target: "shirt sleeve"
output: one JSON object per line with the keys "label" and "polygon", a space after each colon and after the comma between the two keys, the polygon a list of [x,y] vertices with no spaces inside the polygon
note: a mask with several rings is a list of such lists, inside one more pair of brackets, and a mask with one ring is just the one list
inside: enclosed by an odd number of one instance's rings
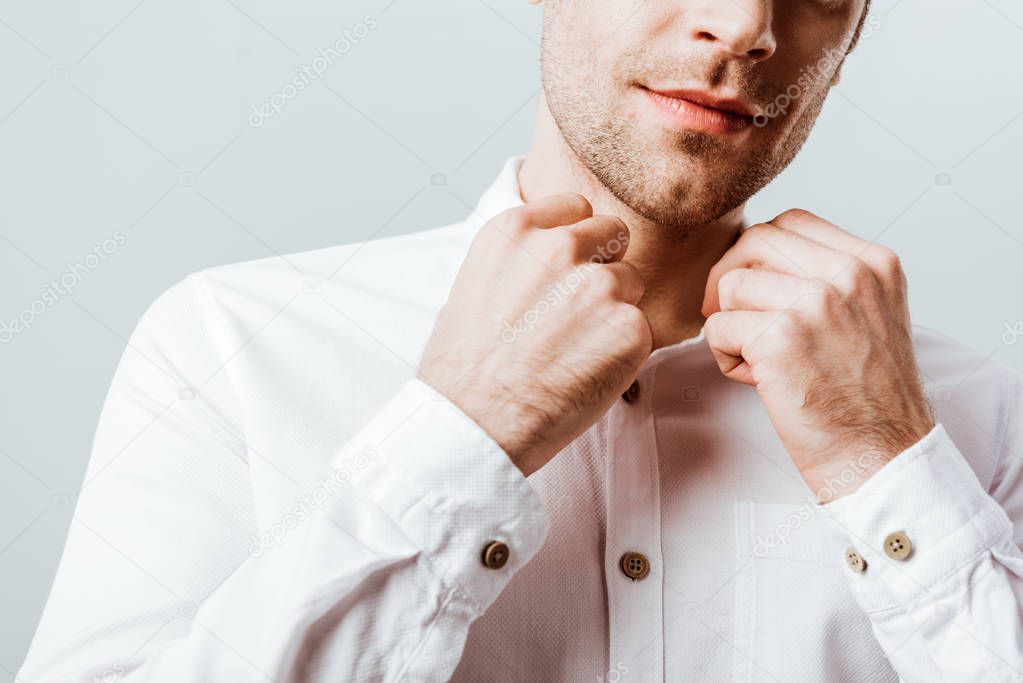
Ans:
{"label": "shirt sleeve", "polygon": [[1009,406],[995,480],[987,491],[940,423],[919,442],[889,462],[855,492],[821,507],[833,523],[847,538],[852,555],[848,577],[852,592],[872,623],[874,633],[900,678],[907,681],[1015,681],[1023,677],[1023,559],[1013,530],[1023,528],[1023,475],[1020,433],[1023,416],[1019,402],[1020,377],[1012,373]]}
{"label": "shirt sleeve", "polygon": [[358,434],[339,450],[302,505],[275,519],[253,504],[260,494],[248,463],[260,455],[245,444],[238,400],[202,323],[199,286],[194,275],[159,297],[133,333],[104,405],[90,461],[51,594],[19,679],[26,681],[234,681],[447,680],[459,661],[470,624],[490,606],[516,571],[536,553],[547,535],[548,519],[542,500],[497,444],[455,406],[417,379],[410,379]]}

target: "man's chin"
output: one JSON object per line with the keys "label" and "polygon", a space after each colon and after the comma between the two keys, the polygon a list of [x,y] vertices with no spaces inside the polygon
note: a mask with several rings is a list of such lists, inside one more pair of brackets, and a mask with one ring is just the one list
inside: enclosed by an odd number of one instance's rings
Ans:
{"label": "man's chin", "polygon": [[727,215],[741,203],[723,202],[721,196],[705,198],[687,191],[674,197],[655,201],[646,200],[642,201],[624,202],[636,213],[652,223],[680,229],[683,235],[690,230],[716,221]]}
{"label": "man's chin", "polygon": [[709,173],[726,177],[731,175],[721,169],[708,169],[698,160],[689,159],[681,168],[677,167],[668,172],[653,173],[644,178],[642,172],[611,189],[618,199],[638,215],[653,223],[686,228],[699,226],[716,221],[729,213],[744,202],[746,198],[735,191],[730,182],[712,183],[705,182]]}

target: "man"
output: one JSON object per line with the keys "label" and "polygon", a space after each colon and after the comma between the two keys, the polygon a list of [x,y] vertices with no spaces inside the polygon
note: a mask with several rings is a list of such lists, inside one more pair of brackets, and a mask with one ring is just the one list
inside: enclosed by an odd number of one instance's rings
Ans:
{"label": "man", "polygon": [[1023,561],[1012,528],[1023,516],[1021,377],[942,336],[910,325],[904,280],[897,256],[805,211],[790,210],[766,223],[746,224],[743,203],[788,165],[806,138],[841,65],[825,57],[852,49],[867,12],[864,0],[649,0],[643,3],[550,1],[545,8],[542,102],[533,146],[526,159],[512,158],[466,222],[408,236],[203,271],[172,288],[145,313],[114,379],[56,582],[22,676],[26,680],[296,681],[1017,680],[1023,673]]}

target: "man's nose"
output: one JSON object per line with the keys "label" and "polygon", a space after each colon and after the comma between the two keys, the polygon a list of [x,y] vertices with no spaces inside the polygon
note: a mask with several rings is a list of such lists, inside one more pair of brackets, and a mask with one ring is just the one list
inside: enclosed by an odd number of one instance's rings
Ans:
{"label": "man's nose", "polygon": [[777,44],[772,28],[772,0],[709,0],[701,3],[693,3],[698,6],[689,11],[688,23],[692,38],[699,42],[711,44],[732,56],[748,59],[754,62],[761,62],[770,58],[775,52]]}

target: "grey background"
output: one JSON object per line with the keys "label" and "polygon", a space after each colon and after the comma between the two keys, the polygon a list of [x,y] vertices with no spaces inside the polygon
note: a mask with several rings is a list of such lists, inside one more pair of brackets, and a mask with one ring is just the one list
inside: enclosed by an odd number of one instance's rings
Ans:
{"label": "grey background", "polygon": [[[214,265],[424,229],[462,219],[508,155],[525,152],[539,95],[538,54],[540,11],[521,0],[375,0],[276,2],[259,0],[111,0],[101,3],[0,1],[0,320],[10,321],[37,302],[32,327],[0,345],[0,376],[4,382],[0,435],[0,682],[12,680],[30,640],[59,558],[107,384],[135,322],[157,294],[191,271]],[[872,13],[879,24],[850,60],[808,146],[790,169],[750,204],[749,217],[763,220],[797,204],[900,253],[910,280],[914,321],[943,331],[1011,366],[1023,371],[1023,234],[1016,208],[1023,181],[1023,86],[1018,57],[1023,40],[1023,7],[1012,0],[876,0]],[[375,26],[318,79],[257,128],[249,124],[250,105],[266,101],[326,47],[370,16]],[[42,303],[45,287],[118,231],[126,241],[79,278],[72,292]]]}

